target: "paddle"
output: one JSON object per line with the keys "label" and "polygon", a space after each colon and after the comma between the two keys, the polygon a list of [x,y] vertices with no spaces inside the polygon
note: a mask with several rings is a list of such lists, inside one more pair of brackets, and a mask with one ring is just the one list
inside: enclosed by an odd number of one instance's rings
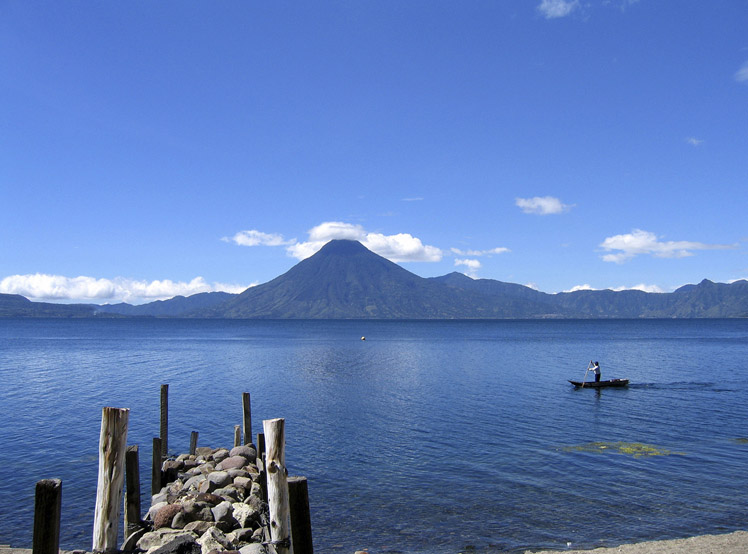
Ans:
{"label": "paddle", "polygon": [[590,368],[592,364],[592,361],[590,361],[587,367],[581,386],[581,388],[583,388],[586,381],[586,377]]}

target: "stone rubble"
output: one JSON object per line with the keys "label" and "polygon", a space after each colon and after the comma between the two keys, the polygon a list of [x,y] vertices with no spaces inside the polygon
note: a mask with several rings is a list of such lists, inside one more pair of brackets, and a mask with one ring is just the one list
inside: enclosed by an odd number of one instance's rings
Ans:
{"label": "stone rubble", "polygon": [[215,554],[220,553],[269,554],[263,543],[269,540],[267,505],[264,500],[257,460],[257,451],[254,445],[237,446],[231,450],[205,447],[197,448],[195,455],[184,454],[163,463],[162,472],[166,484],[159,493],[152,496],[151,507],[146,515],[143,528],[127,538],[122,547],[123,551],[141,550],[147,554]]}

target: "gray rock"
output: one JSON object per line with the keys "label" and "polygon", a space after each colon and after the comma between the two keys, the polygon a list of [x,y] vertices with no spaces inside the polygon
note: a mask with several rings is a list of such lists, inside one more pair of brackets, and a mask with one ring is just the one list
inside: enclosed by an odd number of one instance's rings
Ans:
{"label": "gray rock", "polygon": [[201,554],[201,547],[197,542],[195,538],[189,535],[180,535],[155,550],[150,554]]}
{"label": "gray rock", "polygon": [[126,552],[131,552],[137,549],[137,543],[150,529],[143,527],[138,529],[132,533],[126,538],[121,547],[121,551]]}
{"label": "gray rock", "polygon": [[214,494],[232,502],[243,500],[244,496],[243,492],[233,485],[222,488],[214,490],[213,493]]}
{"label": "gray rock", "polygon": [[228,457],[221,461],[215,468],[220,471],[224,471],[230,469],[239,469],[245,466],[248,462],[247,458],[240,455]]}
{"label": "gray rock", "polygon": [[197,489],[200,483],[206,479],[206,476],[202,474],[199,474],[192,476],[183,483],[182,491],[187,491],[191,489]]}
{"label": "gray rock", "polygon": [[184,513],[187,521],[206,521],[211,522],[213,521],[213,517],[211,509],[211,504],[192,499],[182,503]]}
{"label": "gray rock", "polygon": [[232,481],[228,473],[224,471],[214,471],[207,476],[208,481],[216,485],[217,488],[221,488],[226,486],[232,482]]}
{"label": "gray rock", "polygon": [[196,501],[200,502],[204,502],[213,506],[218,504],[224,500],[220,497],[211,493],[201,493],[196,496]]}
{"label": "gray rock", "polygon": [[254,543],[244,546],[239,550],[240,554],[268,554],[268,549],[260,543]]}
{"label": "gray rock", "polygon": [[232,503],[227,501],[223,501],[212,509],[213,517],[216,522],[226,521],[230,521],[233,517],[233,508]]}
{"label": "gray rock", "polygon": [[260,522],[260,514],[249,505],[242,503],[233,503],[233,510],[232,514],[234,518],[242,528],[256,528]]}
{"label": "gray rock", "polygon": [[197,535],[188,531],[182,530],[176,530],[168,528],[161,529],[145,533],[137,543],[137,547],[142,550],[148,551],[152,549],[154,550],[166,544],[177,537],[183,535],[187,535],[195,539]]}
{"label": "gray rock", "polygon": [[231,548],[231,545],[224,533],[215,527],[210,527],[197,541],[201,546],[203,554],[207,554],[212,550],[226,550]]}
{"label": "gray rock", "polygon": [[170,527],[174,529],[183,529],[186,525],[188,523],[188,519],[184,511],[180,510],[173,518]]}
{"label": "gray rock", "polygon": [[244,457],[247,461],[252,462],[257,459],[257,448],[253,445],[244,445],[235,447],[230,451],[229,455],[232,457],[236,456],[240,456]]}
{"label": "gray rock", "polygon": [[185,526],[185,531],[190,531],[200,535],[204,534],[209,528],[214,526],[212,521],[192,521]]}
{"label": "gray rock", "polygon": [[220,448],[213,452],[212,457],[212,458],[215,463],[219,463],[225,459],[229,457],[229,451],[226,449]]}
{"label": "gray rock", "polygon": [[260,498],[262,498],[263,495],[262,490],[262,486],[257,482],[253,482],[250,491],[250,496],[254,496]]}
{"label": "gray rock", "polygon": [[253,482],[251,478],[242,476],[235,476],[233,482],[234,486],[236,486],[246,490],[251,490]]}
{"label": "gray rock", "polygon": [[240,528],[235,530],[227,536],[232,537],[232,543],[236,544],[257,542],[256,538],[254,535],[254,529],[250,528]]}
{"label": "gray rock", "polygon": [[[219,486],[212,482],[207,478],[200,482],[197,487],[198,495],[203,494],[208,494],[217,489]],[[208,476],[211,474],[207,474]]]}
{"label": "gray rock", "polygon": [[196,450],[195,455],[196,453],[196,460],[197,458],[198,457],[202,457],[206,459],[213,453],[213,449],[210,447],[197,447]]}

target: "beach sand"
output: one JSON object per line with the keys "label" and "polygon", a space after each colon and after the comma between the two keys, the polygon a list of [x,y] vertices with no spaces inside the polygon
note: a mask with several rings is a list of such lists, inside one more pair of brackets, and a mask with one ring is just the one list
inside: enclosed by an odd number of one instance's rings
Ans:
{"label": "beach sand", "polygon": [[562,552],[566,554],[611,554],[615,553],[622,554],[748,554],[748,531],[738,531],[729,534],[713,535],[706,535],[682,539],[644,542],[640,543],[622,545],[618,547],[606,548],[599,548],[588,550],[574,550],[538,551],[528,550],[524,554],[558,554]]}

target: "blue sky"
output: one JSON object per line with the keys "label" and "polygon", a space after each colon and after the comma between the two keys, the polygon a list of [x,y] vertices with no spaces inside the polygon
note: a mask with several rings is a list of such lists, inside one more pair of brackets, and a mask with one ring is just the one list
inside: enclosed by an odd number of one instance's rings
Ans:
{"label": "blue sky", "polygon": [[241,2],[128,1],[114,2],[0,0],[0,291],[40,300],[134,303],[210,290],[238,290],[273,279],[332,238],[354,238],[418,275],[428,277],[459,271],[473,276],[530,285],[548,293],[585,288],[638,288],[665,291],[706,278],[723,283],[748,277],[746,213],[748,194],[748,1],[740,0],[657,2],[653,0],[553,0]]}

